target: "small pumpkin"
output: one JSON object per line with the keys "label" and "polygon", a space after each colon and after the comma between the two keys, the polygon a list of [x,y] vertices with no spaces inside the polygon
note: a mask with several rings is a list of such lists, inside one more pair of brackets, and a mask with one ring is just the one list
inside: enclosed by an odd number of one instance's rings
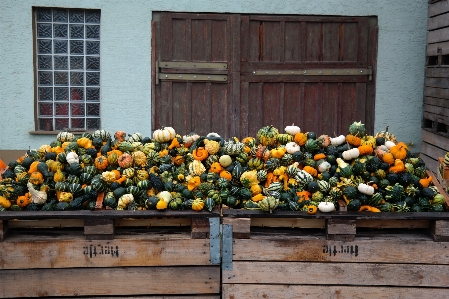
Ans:
{"label": "small pumpkin", "polygon": [[312,205],[308,205],[310,206],[307,206],[307,213],[310,215],[316,214],[317,212],[317,206]]}
{"label": "small pumpkin", "polygon": [[209,169],[209,172],[217,173],[218,175],[222,170],[223,172],[223,168],[219,162],[216,162],[212,163]]}
{"label": "small pumpkin", "polygon": [[97,157],[96,157],[94,161],[94,163],[95,167],[99,170],[103,170],[107,168],[108,164],[108,162],[107,157],[101,155]]}
{"label": "small pumpkin", "polygon": [[203,210],[204,206],[204,201],[198,198],[197,198],[193,200],[192,205],[192,210],[196,211],[200,211]]}
{"label": "small pumpkin", "polygon": [[300,133],[295,134],[294,139],[294,140],[299,146],[303,146],[306,143],[307,139],[307,135],[304,133],[298,132]]}
{"label": "small pumpkin", "polygon": [[325,201],[326,202],[321,202],[318,204],[318,208],[320,212],[322,212],[326,213],[334,211],[335,207],[333,203]]}
{"label": "small pumpkin", "polygon": [[174,129],[171,127],[164,127],[161,129],[155,130],[153,133],[153,139],[158,142],[161,143],[167,142],[171,140],[176,137],[176,133]]}
{"label": "small pumpkin", "polygon": [[342,153],[342,157],[346,160],[351,160],[356,158],[359,157],[360,153],[358,149],[359,148],[352,148],[354,149],[347,150]]}
{"label": "small pumpkin", "polygon": [[224,178],[228,180],[229,181],[233,180],[232,179],[232,175],[229,171],[225,170],[224,170],[222,171],[221,171],[219,175],[220,175],[220,178]]}
{"label": "small pumpkin", "polygon": [[358,191],[362,193],[370,196],[374,194],[374,187],[367,184],[361,183],[358,186]]}
{"label": "small pumpkin", "polygon": [[118,130],[120,131],[115,132],[114,137],[117,140],[121,142],[121,141],[125,141],[127,135],[126,132],[122,131]]}
{"label": "small pumpkin", "polygon": [[312,175],[313,176],[317,176],[318,172],[317,174],[317,169],[316,169],[313,167],[307,165],[305,166],[304,166],[303,170]]}
{"label": "small pumpkin", "polygon": [[92,140],[86,137],[82,137],[78,139],[77,138],[77,143],[79,147],[87,149],[87,148],[91,148],[92,146]]}
{"label": "small pumpkin", "polygon": [[29,182],[33,184],[34,185],[39,185],[43,183],[44,179],[43,174],[37,171],[30,174]]}
{"label": "small pumpkin", "polygon": [[117,161],[117,162],[120,167],[125,169],[131,167],[133,164],[133,158],[130,154],[126,153],[122,153],[124,154],[120,155]]}
{"label": "small pumpkin", "polygon": [[77,153],[73,151],[66,154],[66,160],[68,164],[77,163],[79,163],[79,157]]}
{"label": "small pumpkin", "polygon": [[402,160],[406,158],[408,148],[406,144],[402,142],[401,142],[390,148],[390,152],[394,157],[396,159],[400,159]]}
{"label": "small pumpkin", "polygon": [[392,165],[395,161],[394,156],[389,152],[385,153],[384,153],[382,157],[382,161],[390,165]]}
{"label": "small pumpkin", "polygon": [[300,146],[295,142],[290,142],[285,145],[286,150],[289,154],[293,154],[299,151],[300,151]]}
{"label": "small pumpkin", "polygon": [[371,145],[365,144],[367,145],[362,145],[358,147],[359,152],[361,156],[366,155],[370,155],[373,151],[373,147]]}
{"label": "small pumpkin", "polygon": [[272,157],[280,159],[284,156],[286,152],[286,148],[284,147],[279,147],[274,149],[273,148],[270,152],[271,154],[271,158]]}
{"label": "small pumpkin", "polygon": [[296,134],[301,132],[300,127],[296,126],[293,124],[290,126],[286,126],[284,130],[287,134],[289,134],[293,136],[297,135]]}
{"label": "small pumpkin", "polygon": [[18,206],[23,208],[27,206],[31,203],[31,196],[28,192],[24,194],[26,195],[20,196],[19,195],[16,202]]}

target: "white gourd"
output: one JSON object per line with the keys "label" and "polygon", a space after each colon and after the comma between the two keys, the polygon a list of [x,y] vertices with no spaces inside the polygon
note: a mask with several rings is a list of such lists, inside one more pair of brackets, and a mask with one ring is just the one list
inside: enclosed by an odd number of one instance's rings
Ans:
{"label": "white gourd", "polygon": [[292,136],[296,135],[296,134],[301,132],[300,128],[298,126],[294,126],[294,124],[290,125],[292,126],[286,126],[284,130],[285,130],[286,133],[292,135]]}
{"label": "white gourd", "polygon": [[344,143],[346,139],[347,138],[343,135],[341,135],[339,136],[334,138],[330,138],[331,144],[335,146],[338,146]]}
{"label": "white gourd", "polygon": [[333,203],[331,202],[327,202],[328,201],[324,202],[320,202],[318,206],[318,211],[326,213],[334,211],[335,207]]}
{"label": "white gourd", "polygon": [[363,183],[360,183],[358,186],[358,191],[364,194],[369,195],[373,195],[374,193],[374,187],[371,186]]}
{"label": "white gourd", "polygon": [[357,158],[360,154],[358,148],[354,148],[343,152],[342,155],[342,157],[346,160],[351,160]]}
{"label": "white gourd", "polygon": [[394,145],[395,147],[395,143],[392,141],[386,141],[385,143],[385,147],[386,146],[388,150],[392,148]]}
{"label": "white gourd", "polygon": [[66,158],[67,162],[70,164],[75,163],[79,163],[79,156],[76,154],[77,153],[72,151],[72,152],[67,153]]}
{"label": "white gourd", "polygon": [[285,147],[286,149],[289,154],[292,154],[296,152],[300,151],[300,146],[295,142],[290,142],[285,145]]}

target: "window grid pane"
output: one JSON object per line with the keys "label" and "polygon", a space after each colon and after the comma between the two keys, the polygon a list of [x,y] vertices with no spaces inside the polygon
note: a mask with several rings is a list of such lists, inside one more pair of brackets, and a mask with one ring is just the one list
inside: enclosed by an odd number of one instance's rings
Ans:
{"label": "window grid pane", "polygon": [[100,128],[100,21],[101,17],[100,10],[93,10],[50,8],[36,8],[35,13],[36,65],[37,87],[37,118],[38,130],[95,130]]}

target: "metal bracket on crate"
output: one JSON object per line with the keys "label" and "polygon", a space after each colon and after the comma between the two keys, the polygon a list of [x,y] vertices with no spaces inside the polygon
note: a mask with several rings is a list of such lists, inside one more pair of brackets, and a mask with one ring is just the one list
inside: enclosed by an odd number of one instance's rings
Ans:
{"label": "metal bracket on crate", "polygon": [[222,269],[227,270],[232,270],[232,254],[233,232],[231,224],[220,224],[220,218],[209,218],[210,230],[210,261],[212,265],[222,265]]}
{"label": "metal bracket on crate", "polygon": [[209,218],[210,230],[210,260],[211,264],[215,265],[219,265],[221,261],[221,257],[220,250],[221,246],[220,233],[220,218],[216,217],[217,218]]}
{"label": "metal bracket on crate", "polygon": [[232,270],[232,264],[233,254],[232,256],[233,234],[232,225],[230,224],[223,224],[222,227],[223,234],[222,255],[222,269],[225,270]]}

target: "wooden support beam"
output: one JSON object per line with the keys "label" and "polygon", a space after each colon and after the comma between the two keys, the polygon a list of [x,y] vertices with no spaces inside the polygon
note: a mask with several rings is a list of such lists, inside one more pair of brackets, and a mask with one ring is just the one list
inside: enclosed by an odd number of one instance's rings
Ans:
{"label": "wooden support beam", "polygon": [[327,240],[344,241],[354,241],[356,233],[356,220],[350,220],[332,219],[328,219],[326,225],[326,236]]}
{"label": "wooden support beam", "polygon": [[8,232],[9,228],[8,226],[8,222],[4,220],[0,220],[0,242],[2,242],[5,238]]}
{"label": "wooden support beam", "polygon": [[209,219],[207,218],[192,218],[191,223],[191,238],[194,239],[205,239],[209,237],[210,232],[210,228]]}
{"label": "wooden support beam", "polygon": [[249,239],[251,235],[250,230],[251,223],[251,219],[249,218],[223,218],[223,224],[228,224],[232,225],[232,232],[233,238],[238,239]]}
{"label": "wooden support beam", "polygon": [[87,240],[110,240],[114,239],[114,221],[111,219],[84,219],[84,234]]}
{"label": "wooden support beam", "polygon": [[432,221],[430,231],[430,233],[434,241],[443,242],[449,242],[449,221],[447,220],[435,220],[437,221]]}

